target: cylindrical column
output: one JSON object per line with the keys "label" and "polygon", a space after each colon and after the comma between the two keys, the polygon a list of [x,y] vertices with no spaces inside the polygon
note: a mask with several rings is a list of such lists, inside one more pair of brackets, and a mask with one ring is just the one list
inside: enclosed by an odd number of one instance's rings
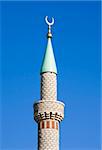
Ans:
{"label": "cylindrical column", "polygon": [[53,120],[50,119],[46,120],[42,120],[38,125],[38,150],[59,150],[59,122],[57,120]]}
{"label": "cylindrical column", "polygon": [[52,72],[44,72],[46,73],[42,73],[41,76],[41,100],[50,100],[54,101],[57,100],[57,83],[56,74]]}

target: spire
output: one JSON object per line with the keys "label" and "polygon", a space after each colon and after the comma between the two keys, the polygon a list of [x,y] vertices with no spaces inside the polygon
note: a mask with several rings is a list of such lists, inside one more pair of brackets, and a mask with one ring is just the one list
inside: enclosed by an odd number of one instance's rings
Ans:
{"label": "spire", "polygon": [[52,45],[51,41],[52,35],[51,31],[51,27],[54,23],[54,18],[52,18],[52,22],[50,22],[52,23],[48,22],[47,18],[48,20],[48,15],[47,17],[46,15],[45,20],[48,25],[48,32],[47,36],[48,40],[47,46],[43,60],[42,64],[41,71],[40,73],[49,72],[53,72],[57,74],[57,69],[54,56]]}

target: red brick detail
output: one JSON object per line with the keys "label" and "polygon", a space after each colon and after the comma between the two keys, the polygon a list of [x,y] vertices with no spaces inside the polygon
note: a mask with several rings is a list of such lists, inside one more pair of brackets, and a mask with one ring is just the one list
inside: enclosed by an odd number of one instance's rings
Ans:
{"label": "red brick detail", "polygon": [[42,128],[44,128],[44,121],[42,121]]}
{"label": "red brick detail", "polygon": [[53,130],[55,127],[55,123],[56,122],[52,121],[52,126]]}
{"label": "red brick detail", "polygon": [[56,128],[58,131],[58,122],[56,122]]}
{"label": "red brick detail", "polygon": [[47,121],[46,124],[46,128],[50,128],[50,121]]}

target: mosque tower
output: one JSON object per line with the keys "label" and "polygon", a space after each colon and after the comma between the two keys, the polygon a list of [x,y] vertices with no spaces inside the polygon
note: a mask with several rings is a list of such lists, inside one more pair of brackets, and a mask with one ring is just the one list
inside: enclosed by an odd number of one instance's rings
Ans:
{"label": "mosque tower", "polygon": [[51,30],[51,26],[52,26],[54,22],[54,18],[52,18],[52,22],[50,22],[49,23],[48,18],[46,15],[45,20],[48,26],[48,30],[47,37],[48,41],[47,46],[43,60],[40,73],[41,77],[41,96],[40,100],[34,103],[34,120],[37,122],[38,126],[38,150],[59,150],[59,125],[62,120],[63,120],[64,116],[64,103],[57,101],[57,69],[54,56],[51,40],[52,36]]}

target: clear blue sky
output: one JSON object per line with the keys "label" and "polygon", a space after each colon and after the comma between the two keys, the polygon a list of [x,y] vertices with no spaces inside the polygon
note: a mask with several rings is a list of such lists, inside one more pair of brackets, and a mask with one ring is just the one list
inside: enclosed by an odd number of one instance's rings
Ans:
{"label": "clear blue sky", "polygon": [[2,84],[1,91],[2,89],[1,104],[1,122],[1,150],[37,150],[37,124],[33,120],[33,104],[35,100],[39,100],[40,96],[40,74],[39,74],[43,56],[46,47],[47,39],[46,41],[47,26],[43,18],[47,15],[55,18],[55,23],[53,27],[53,39],[52,41],[58,69],[58,100],[62,100],[65,104],[65,120],[61,123],[60,134],[60,150],[100,150],[100,37],[100,28],[101,24],[100,19],[100,2],[54,2],[11,2],[1,2],[2,6],[1,18],[2,26],[2,35],[1,39],[2,41],[1,62]]}

